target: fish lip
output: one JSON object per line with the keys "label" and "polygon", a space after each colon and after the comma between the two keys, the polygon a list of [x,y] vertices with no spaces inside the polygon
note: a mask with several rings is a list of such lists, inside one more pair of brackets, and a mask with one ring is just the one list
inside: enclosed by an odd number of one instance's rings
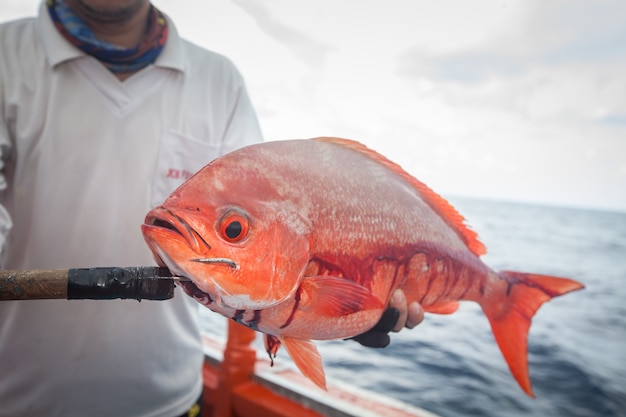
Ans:
{"label": "fish lip", "polygon": [[204,254],[212,248],[209,244],[186,220],[169,209],[162,206],[154,209],[147,215],[144,224],[151,227],[156,228],[166,229],[181,236],[187,243],[193,251],[200,254]]}

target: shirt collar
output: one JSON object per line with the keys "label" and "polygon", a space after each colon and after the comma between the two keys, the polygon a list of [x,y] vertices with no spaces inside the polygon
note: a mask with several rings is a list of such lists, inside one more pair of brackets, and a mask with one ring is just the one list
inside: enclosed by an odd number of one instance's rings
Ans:
{"label": "shirt collar", "polygon": [[[45,1],[40,4],[37,26],[39,30],[44,49],[51,67],[54,67],[64,62],[88,56],[85,53],[72,45],[61,35],[55,27],[49,15]],[[168,28],[168,36],[166,44],[154,63],[155,66],[177,70],[183,72],[185,71],[184,56],[181,39],[172,20],[168,16],[164,14],[167,20]]]}
{"label": "shirt collar", "polygon": [[162,12],[167,21],[168,35],[166,43],[163,49],[157,58],[154,63],[155,66],[173,69],[184,72],[186,68],[184,56],[184,51],[182,45],[183,42],[179,35],[177,30],[171,18]]}

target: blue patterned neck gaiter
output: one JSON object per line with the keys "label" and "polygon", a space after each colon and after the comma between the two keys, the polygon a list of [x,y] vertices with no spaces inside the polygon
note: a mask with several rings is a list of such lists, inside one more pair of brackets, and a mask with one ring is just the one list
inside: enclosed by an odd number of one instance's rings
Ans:
{"label": "blue patterned neck gaiter", "polygon": [[65,0],[47,0],[48,11],[56,28],[70,43],[89,55],[93,56],[114,73],[121,73],[137,71],[154,62],[162,50],[167,40],[167,27],[166,20],[162,13],[152,5],[149,13],[147,31],[139,45],[133,48],[125,48],[97,39],[88,25],[66,4]]}

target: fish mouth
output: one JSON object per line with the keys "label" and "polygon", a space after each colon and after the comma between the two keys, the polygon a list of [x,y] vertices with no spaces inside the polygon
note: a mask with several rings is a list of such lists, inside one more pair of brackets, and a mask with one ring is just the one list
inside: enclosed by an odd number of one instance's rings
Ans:
{"label": "fish mouth", "polygon": [[[161,262],[163,264],[169,269],[173,276],[183,277],[186,279],[179,280],[175,283],[183,289],[185,293],[193,298],[198,302],[208,307],[214,303],[221,305],[221,301],[220,292],[221,288],[215,284],[214,280],[211,280],[216,287],[217,291],[214,296],[200,288],[184,270],[164,251],[157,245],[156,247],[157,255]],[[204,261],[206,259],[200,259]]]}
{"label": "fish mouth", "polygon": [[[205,255],[211,250],[211,246],[185,219],[164,207],[159,207],[148,213],[144,223],[144,231],[150,228],[157,229],[165,229],[175,234],[183,239],[196,254]],[[238,270],[239,266],[233,259],[222,257],[205,257],[189,259],[190,262],[196,262],[204,264],[221,265],[227,266],[234,270]],[[158,254],[162,261],[164,261],[164,255],[167,255],[158,244],[155,244]],[[164,262],[169,265],[173,263],[169,256],[165,256],[171,262]]]}
{"label": "fish mouth", "polygon": [[211,295],[203,291],[192,281],[179,281],[178,285],[182,287],[186,294],[193,298],[197,301],[206,306],[215,302]]}
{"label": "fish mouth", "polygon": [[147,216],[144,222],[145,226],[164,229],[168,230],[178,235],[183,238],[194,252],[200,254],[205,254],[212,248],[209,244],[185,219],[164,207],[159,207],[152,210]]}
{"label": "fish mouth", "polygon": [[217,308],[235,310],[239,308],[238,304],[232,305],[226,302],[227,298],[230,301],[233,297],[226,291],[213,281],[214,291],[214,295],[204,291],[197,284],[190,280],[181,280],[176,284],[180,285],[187,295],[190,296],[202,304],[212,309]]}

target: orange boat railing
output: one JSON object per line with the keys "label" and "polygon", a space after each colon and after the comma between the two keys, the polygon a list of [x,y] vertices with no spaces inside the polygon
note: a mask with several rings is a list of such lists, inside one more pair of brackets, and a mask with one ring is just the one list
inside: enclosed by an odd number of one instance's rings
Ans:
{"label": "orange boat railing", "polygon": [[[203,370],[204,385],[203,404],[203,417],[379,417],[438,417],[432,413],[371,392],[361,390],[351,386],[335,383],[329,383],[327,392],[319,389],[298,372],[287,366],[270,366],[269,360],[257,359],[255,350],[252,344],[255,338],[256,332],[232,321],[228,320],[228,339],[224,347],[209,339],[205,340],[205,352],[209,349]],[[219,352],[223,352],[223,358],[219,357]]]}
{"label": "orange boat railing", "polygon": [[255,369],[256,357],[256,352],[251,345],[255,338],[256,332],[232,321],[228,322],[228,337],[222,362],[216,369],[208,365],[204,367],[203,374],[205,386],[203,402],[203,417],[289,417],[293,416],[312,417],[322,417],[324,416],[298,403],[277,394],[267,387],[261,385],[252,378]]}

